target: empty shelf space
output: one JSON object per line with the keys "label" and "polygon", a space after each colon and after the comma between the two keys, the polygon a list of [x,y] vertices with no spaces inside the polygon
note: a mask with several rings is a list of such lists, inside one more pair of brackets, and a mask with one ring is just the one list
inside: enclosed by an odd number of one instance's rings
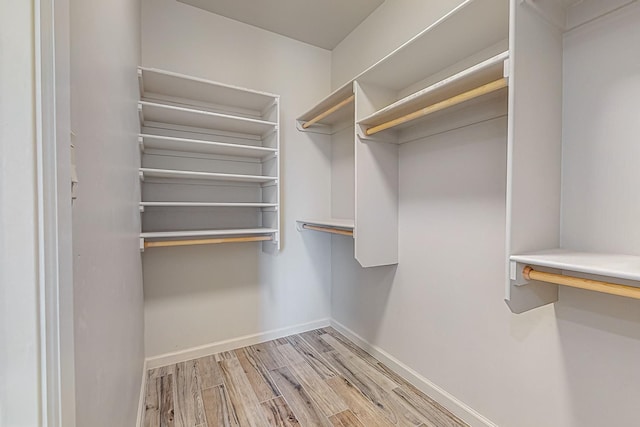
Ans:
{"label": "empty shelf space", "polygon": [[504,76],[504,63],[508,58],[509,52],[504,52],[450,77],[440,81],[393,103],[358,122],[361,127],[362,136],[365,137],[384,130],[396,127],[428,115],[469,101],[500,90],[507,86],[507,82]]}
{"label": "empty shelf space", "polygon": [[256,183],[266,183],[276,181],[276,177],[249,175],[219,173],[175,170],[160,169],[144,168],[140,168],[140,176],[143,180],[148,177],[153,178],[178,179],[204,180],[225,181]]}
{"label": "empty shelf space", "polygon": [[353,84],[349,83],[335,91],[297,119],[298,129],[304,131],[306,130],[311,131],[319,128],[326,127],[345,122],[354,118],[354,101]]}
{"label": "empty shelf space", "polygon": [[267,121],[247,118],[231,115],[218,113],[192,108],[180,107],[158,103],[143,101],[139,101],[139,113],[141,125],[150,127],[168,125],[227,132],[250,135],[263,136],[277,129],[277,123]]}
{"label": "empty shelf space", "polygon": [[207,154],[257,158],[264,158],[276,154],[278,149],[272,148],[210,141],[184,138],[142,134],[140,138],[141,145],[143,150],[150,149],[157,149],[161,150],[189,152]]}
{"label": "empty shelf space", "polygon": [[640,281],[640,256],[624,255],[600,253],[578,252],[561,249],[554,249],[550,250],[520,255],[511,255],[510,260],[514,262],[535,266],[545,267],[558,269],[569,272],[574,272],[604,276],[621,279]]}
{"label": "empty shelf space", "polygon": [[422,32],[355,78],[355,80],[399,91],[421,80],[425,77],[441,71],[443,64],[454,64],[484,49],[505,41],[508,36],[509,2],[502,0],[466,0],[462,4],[427,28]]}
{"label": "empty shelf space", "polygon": [[277,207],[278,205],[274,203],[244,203],[240,202],[236,203],[218,202],[141,202],[139,206],[146,207],[236,207],[259,208],[264,208]]}
{"label": "empty shelf space", "polygon": [[138,71],[138,76],[141,96],[145,98],[155,98],[159,96],[186,99],[202,102],[229,106],[242,109],[251,110],[261,116],[263,111],[273,105],[278,96],[271,94],[223,84],[167,71],[141,67]]}
{"label": "empty shelf space", "polygon": [[297,220],[297,227],[299,231],[307,230],[324,232],[342,235],[353,236],[354,224],[354,220],[346,219],[325,219],[323,220]]}

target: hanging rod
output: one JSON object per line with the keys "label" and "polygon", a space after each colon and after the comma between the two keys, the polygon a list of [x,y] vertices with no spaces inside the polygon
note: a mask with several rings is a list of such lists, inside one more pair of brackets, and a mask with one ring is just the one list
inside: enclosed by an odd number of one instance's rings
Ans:
{"label": "hanging rod", "polygon": [[454,106],[473,99],[499,90],[508,86],[508,82],[507,78],[503,78],[468,91],[431,105],[403,116],[369,128],[364,132],[368,137],[377,133],[425,116]]}
{"label": "hanging rod", "polygon": [[330,108],[319,114],[310,120],[302,124],[302,129],[306,129],[315,123],[321,120],[352,102],[355,98],[355,95],[351,95],[351,96],[347,98]]}
{"label": "hanging rod", "polygon": [[315,226],[313,225],[303,224],[302,227],[304,229],[329,233],[347,236],[353,236],[353,232],[352,230],[348,230],[331,227]]}
{"label": "hanging rod", "polygon": [[179,240],[155,241],[144,241],[144,248],[163,247],[185,246],[194,245],[202,245],[226,243],[250,242],[267,241],[272,240],[272,236],[253,236],[249,237],[235,237],[221,238],[201,239]]}
{"label": "hanging rod", "polygon": [[523,270],[523,277],[527,280],[534,280],[577,288],[636,299],[640,299],[640,288],[636,287],[617,284],[612,283],[557,274],[537,271],[527,265]]}

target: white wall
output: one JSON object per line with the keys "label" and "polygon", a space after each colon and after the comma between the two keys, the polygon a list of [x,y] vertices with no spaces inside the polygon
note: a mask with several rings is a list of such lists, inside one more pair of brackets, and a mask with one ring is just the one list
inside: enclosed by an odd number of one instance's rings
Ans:
{"label": "white wall", "polygon": [[138,192],[138,151],[137,144],[138,122],[136,103],[138,95],[136,68],[140,60],[140,3],[136,0],[91,1],[72,0],[70,4],[71,22],[71,128],[74,133],[79,181],[78,198],[73,209],[73,243],[74,247],[76,402],[78,426],[131,426],[135,423],[143,362],[143,308],[141,262],[138,246],[139,218],[137,214]]}
{"label": "white wall", "polygon": [[0,426],[35,426],[39,424],[41,407],[40,403],[38,282],[36,178],[36,148],[35,125],[34,36],[33,3],[27,1],[15,2],[1,2],[0,7]]}
{"label": "white wall", "polygon": [[[506,120],[500,119],[400,146],[399,266],[362,270],[354,260],[352,242],[335,237],[332,246],[332,318],[419,373],[496,424],[504,427],[636,425],[640,377],[640,312],[636,301],[575,290],[561,290],[559,303],[519,315],[511,314],[503,301],[504,260],[506,154]],[[637,86],[637,56],[629,54],[637,49],[637,11],[626,25],[615,25],[617,36],[605,37],[599,45],[573,51],[568,67],[585,72],[574,82],[587,97],[598,95],[600,111],[591,111],[579,120],[580,126],[600,119],[615,124],[634,111],[632,105]],[[632,125],[626,124],[627,132],[614,141],[601,132],[595,144],[587,147],[599,161],[623,153],[629,163],[638,141]],[[382,56],[387,52],[378,46],[376,29],[368,19],[351,36],[370,44],[360,49]],[[354,60],[345,58],[340,45],[333,57],[333,76],[353,75]],[[600,217],[613,215],[605,205],[581,204],[584,221],[594,230],[600,222],[585,211],[593,209]],[[411,8],[403,9],[401,2],[387,1],[389,16],[412,15]],[[404,34],[403,20],[394,19],[384,31]],[[637,213],[637,192],[628,192],[629,201],[621,205]],[[628,179],[638,172],[630,163],[618,172]],[[614,83],[608,82],[611,56],[616,62]],[[596,184],[583,177],[571,182],[577,186]],[[587,190],[573,195],[582,203],[589,199]],[[629,225],[625,242],[638,230],[636,214],[635,228]],[[585,31],[588,38],[604,36],[592,28]],[[597,234],[601,242],[609,242],[610,234]],[[363,60],[360,66],[365,67],[371,61]]]}
{"label": "white wall", "polygon": [[351,33],[332,50],[332,85],[334,89],[339,87],[396,49],[447,13],[463,2],[463,0],[387,0],[380,6]]}
{"label": "white wall", "polygon": [[145,309],[145,344],[148,357],[328,318],[329,314],[330,271],[329,238],[312,233],[298,233],[295,229],[295,218],[330,215],[330,144],[295,130],[294,118],[330,91],[330,52],[171,0],[144,0],[142,11],[142,65],[172,71],[281,95],[282,213],[282,250],[278,255],[262,254],[259,244],[253,243],[150,249],[143,254]]}

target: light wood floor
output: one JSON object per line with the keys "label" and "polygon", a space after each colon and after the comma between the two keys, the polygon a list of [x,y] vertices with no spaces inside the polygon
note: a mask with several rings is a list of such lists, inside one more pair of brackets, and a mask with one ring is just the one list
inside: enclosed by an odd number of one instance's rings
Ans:
{"label": "light wood floor", "polygon": [[379,362],[331,328],[325,328],[240,349],[148,371],[144,427],[290,426],[369,427],[384,426],[416,426],[445,427],[466,425],[434,401],[403,380]]}

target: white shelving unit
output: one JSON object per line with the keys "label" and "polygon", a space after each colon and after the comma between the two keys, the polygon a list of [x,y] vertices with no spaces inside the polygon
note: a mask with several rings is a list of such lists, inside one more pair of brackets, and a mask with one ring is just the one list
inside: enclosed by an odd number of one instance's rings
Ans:
{"label": "white shelving unit", "polygon": [[264,242],[263,250],[272,252],[280,249],[279,114],[279,96],[222,84],[166,71],[141,67],[138,72],[141,99],[139,103],[141,164],[140,171],[142,200],[140,206],[142,217],[141,250],[152,247],[192,245],[233,242]]}
{"label": "white shelving unit", "polygon": [[[637,144],[638,128],[635,120],[617,120],[619,112],[637,109],[637,103],[619,94],[638,63],[628,53],[634,50],[640,41],[640,30],[637,25],[640,9],[638,2],[597,0],[586,2],[511,0],[512,14],[510,41],[513,59],[510,63],[510,86],[507,197],[507,272],[506,301],[513,312],[520,313],[558,301],[559,285],[574,286],[566,282],[598,281],[587,289],[607,293],[614,287],[625,286],[624,296],[640,297],[640,232],[636,216],[626,214],[640,211],[639,199],[628,195],[636,194],[640,173],[627,160],[638,156]],[[530,276],[530,270],[542,272],[550,277]],[[605,63],[607,71],[597,71]]]}
{"label": "white shelving unit", "polygon": [[[332,144],[333,194],[330,202],[332,217],[353,217],[354,256],[363,267],[398,264],[398,148],[397,144],[411,141],[441,132],[506,115],[507,109],[506,87],[416,121],[369,136],[367,129],[497,80],[504,80],[506,86],[505,64],[508,60],[509,4],[502,0],[467,0],[416,36],[319,102],[296,120],[299,131],[327,134],[327,141]],[[352,97],[353,101],[332,114],[322,115]],[[343,184],[352,179],[351,187]],[[313,122],[319,115],[323,119]]]}

